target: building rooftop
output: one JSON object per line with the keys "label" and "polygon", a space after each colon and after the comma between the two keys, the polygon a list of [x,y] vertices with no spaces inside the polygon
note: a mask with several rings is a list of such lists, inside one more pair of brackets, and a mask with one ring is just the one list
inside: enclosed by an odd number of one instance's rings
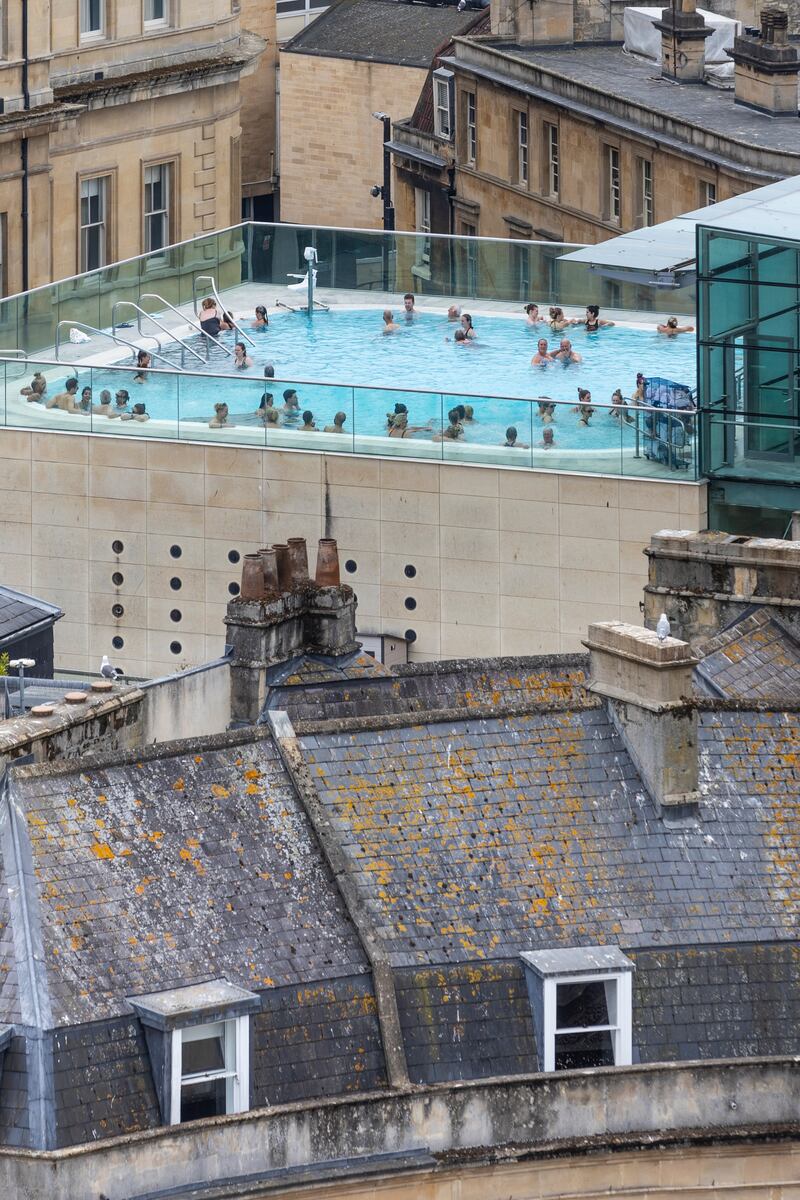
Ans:
{"label": "building rooftop", "polygon": [[455,6],[399,3],[395,0],[338,0],[281,48],[283,53],[291,52],[378,62],[413,67],[428,68],[437,50],[452,37],[464,32],[474,24],[476,15],[474,10],[459,12]]}
{"label": "building rooftop", "polygon": [[57,606],[2,585],[0,585],[0,651],[8,643],[12,643],[18,640],[18,635],[45,623],[53,624],[64,615],[63,610]]}

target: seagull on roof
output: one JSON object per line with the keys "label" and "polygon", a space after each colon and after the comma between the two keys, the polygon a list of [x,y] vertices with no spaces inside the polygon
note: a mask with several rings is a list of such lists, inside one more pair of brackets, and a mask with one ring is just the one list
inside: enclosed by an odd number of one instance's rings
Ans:
{"label": "seagull on roof", "polygon": [[118,669],[112,666],[107,656],[103,654],[100,670],[100,674],[104,679],[114,681],[121,673]]}
{"label": "seagull on roof", "polygon": [[660,616],[656,627],[656,631],[659,641],[663,642],[665,640],[670,636],[671,630],[670,624],[666,614],[662,612]]}

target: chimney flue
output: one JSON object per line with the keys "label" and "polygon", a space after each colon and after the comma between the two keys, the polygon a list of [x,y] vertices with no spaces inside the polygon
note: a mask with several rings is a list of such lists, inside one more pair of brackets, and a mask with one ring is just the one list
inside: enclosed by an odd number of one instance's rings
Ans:
{"label": "chimney flue", "polygon": [[315,581],[319,587],[340,586],[340,569],[337,543],[335,539],[323,538],[319,540],[315,576]]}
{"label": "chimney flue", "polygon": [[781,9],[769,7],[762,10],[760,30],[754,32],[749,29],[735,38],[731,56],[735,64],[735,102],[772,116],[790,115],[796,118],[798,109],[797,83],[800,64],[796,47],[788,42],[788,14]]}
{"label": "chimney flue", "polygon": [[305,537],[288,538],[288,550],[292,585],[296,587],[308,581],[309,577],[307,549]]}
{"label": "chimney flue", "polygon": [[264,586],[266,594],[270,596],[280,593],[280,587],[278,575],[277,556],[273,547],[264,547],[259,550],[259,554],[262,564],[264,579]]}
{"label": "chimney flue", "polygon": [[263,599],[265,594],[263,565],[260,554],[256,553],[245,554],[243,561],[240,594],[240,598],[244,601],[259,601]]}
{"label": "chimney flue", "polygon": [[275,553],[276,557],[279,591],[283,593],[289,591],[292,585],[290,560],[289,553],[289,548],[287,544],[277,543],[272,548]]}

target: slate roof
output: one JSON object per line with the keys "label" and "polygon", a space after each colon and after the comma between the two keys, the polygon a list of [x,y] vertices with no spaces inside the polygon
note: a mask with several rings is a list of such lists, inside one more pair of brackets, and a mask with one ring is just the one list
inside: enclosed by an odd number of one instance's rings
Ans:
{"label": "slate roof", "polygon": [[786,702],[800,702],[800,642],[766,607],[758,607],[704,644],[703,657],[695,669],[695,678],[700,690],[712,696],[758,699],[779,696]]}
{"label": "slate roof", "polygon": [[338,0],[315,20],[282,47],[282,53],[299,53],[387,63],[403,66],[428,68],[437,50],[454,36],[465,32],[475,21],[475,11],[458,12],[457,7],[399,3],[395,0]]}
{"label": "slate roof", "polygon": [[586,654],[552,656],[509,657],[481,660],[450,660],[403,665],[383,674],[325,686],[307,686],[301,676],[275,682],[267,703],[270,709],[286,709],[295,724],[322,721],[330,717],[341,723],[353,718],[385,717],[391,714],[414,714],[442,710],[462,710],[468,712],[491,707],[528,707],[534,703],[582,703],[588,662]]}
{"label": "slate roof", "polygon": [[302,747],[321,800],[343,846],[363,899],[396,967],[510,955],[519,950],[614,941],[626,947],[795,938],[800,910],[800,793],[800,713],[704,713],[701,722],[703,821],[694,828],[672,829],[660,818],[603,706],[561,712],[303,736]]}
{"label": "slate roof", "polygon": [[63,611],[57,606],[2,585],[0,585],[0,649],[9,642],[15,641],[20,633],[49,620],[51,624],[64,615]]}
{"label": "slate roof", "polygon": [[[130,1012],[124,997],[220,977],[253,990],[366,971],[366,959],[317,842],[272,741],[266,739],[194,753],[149,755],[117,766],[52,771],[27,768],[14,773],[10,798],[24,816],[36,879],[30,905],[40,923],[49,996],[55,1025],[80,1023]],[[0,894],[18,882],[14,862],[3,861]],[[14,1020],[10,1010],[0,1013],[0,1020]]]}

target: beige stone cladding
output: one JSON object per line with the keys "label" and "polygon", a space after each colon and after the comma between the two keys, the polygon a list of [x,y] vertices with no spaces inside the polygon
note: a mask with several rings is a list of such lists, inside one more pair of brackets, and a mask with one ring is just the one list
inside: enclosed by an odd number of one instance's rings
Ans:
{"label": "beige stone cladding", "polygon": [[242,194],[246,197],[272,192],[277,171],[276,150],[277,115],[276,110],[276,75],[277,63],[276,6],[274,2],[266,3],[261,0],[241,0],[241,27],[263,38],[267,44],[257,70],[241,80],[241,124],[242,128],[241,159]]}
{"label": "beige stone cladding", "polygon": [[291,536],[337,538],[346,580],[358,595],[358,629],[364,633],[414,634],[413,660],[579,650],[590,622],[613,620],[642,624],[640,605],[648,571],[643,549],[657,529],[705,526],[706,486],[308,453],[148,442],[131,438],[32,433],[0,429],[0,579],[63,606],[67,615],[56,625],[57,664],[83,670],[107,653],[133,674],[169,671],[219,655],[224,643],[223,617],[245,553]]}
{"label": "beige stone cladding", "polygon": [[383,128],[370,114],[380,110],[397,119],[413,113],[427,71],[421,68],[326,57],[285,51],[280,54],[281,90],[280,112],[281,178],[281,217],[283,221],[363,228],[382,228],[382,203],[370,195],[370,188],[383,180]]}

